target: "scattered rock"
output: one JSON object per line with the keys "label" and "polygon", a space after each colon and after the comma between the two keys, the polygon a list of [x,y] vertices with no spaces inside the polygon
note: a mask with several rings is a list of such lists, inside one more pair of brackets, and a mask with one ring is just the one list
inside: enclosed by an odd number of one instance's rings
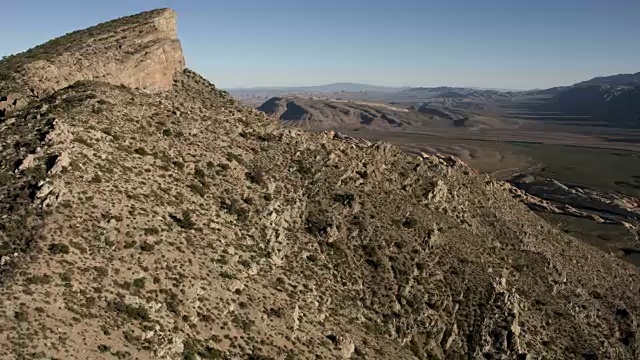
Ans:
{"label": "scattered rock", "polygon": [[67,152],[63,152],[59,155],[58,155],[52,168],[49,170],[49,174],[53,175],[58,173],[65,167],[69,165],[71,161],[69,157]]}
{"label": "scattered rock", "polygon": [[16,169],[16,173],[21,172],[29,168],[35,164],[36,156],[35,154],[29,154],[21,163],[19,167]]}

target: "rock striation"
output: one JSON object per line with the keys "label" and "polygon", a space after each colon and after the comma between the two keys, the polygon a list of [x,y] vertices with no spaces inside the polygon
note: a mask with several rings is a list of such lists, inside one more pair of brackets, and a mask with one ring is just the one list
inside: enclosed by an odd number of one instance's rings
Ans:
{"label": "rock striation", "polygon": [[154,92],[170,90],[172,86],[174,75],[184,68],[185,62],[177,32],[175,11],[168,9],[160,9],[133,16],[110,21],[88,29],[74,32],[50,41],[20,54],[11,56],[0,63],[0,115],[19,109],[32,100],[45,97],[60,89],[82,80],[95,80]]}

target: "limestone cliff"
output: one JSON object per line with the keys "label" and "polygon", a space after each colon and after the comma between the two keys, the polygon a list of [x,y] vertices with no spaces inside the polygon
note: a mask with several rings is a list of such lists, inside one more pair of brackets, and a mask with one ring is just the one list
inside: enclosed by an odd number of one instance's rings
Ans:
{"label": "limestone cliff", "polygon": [[9,57],[0,64],[0,115],[22,107],[31,100],[44,97],[79,80],[95,80],[155,92],[171,89],[175,74],[183,69],[185,65],[180,42],[177,35],[176,16],[175,11],[168,9],[160,9],[111,21],[83,30],[74,32],[53,40],[20,54]]}

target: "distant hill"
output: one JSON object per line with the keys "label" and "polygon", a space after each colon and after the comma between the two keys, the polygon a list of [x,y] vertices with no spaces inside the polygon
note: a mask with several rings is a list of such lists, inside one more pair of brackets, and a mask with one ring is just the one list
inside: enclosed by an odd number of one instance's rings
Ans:
{"label": "distant hill", "polygon": [[450,87],[445,86],[441,87],[419,87],[402,90],[398,95],[405,96],[411,96],[423,99],[436,98],[450,98],[476,100],[482,101],[506,99],[510,96],[507,92],[503,92],[495,90],[485,90],[473,88],[459,87]]}
{"label": "distant hill", "polygon": [[563,88],[553,97],[553,104],[558,111],[591,116],[595,119],[605,121],[613,126],[634,127],[640,127],[640,73],[633,74],[621,74],[610,76],[598,77]]}
{"label": "distant hill", "polygon": [[373,85],[342,82],[316,86],[286,87],[259,87],[247,88],[227,89],[228,92],[235,98],[251,106],[256,106],[273,97],[292,96],[298,96],[305,97],[316,96],[332,98],[341,97],[363,99],[374,98],[378,98],[386,94],[400,91],[405,88],[379,86]]}
{"label": "distant hill", "polygon": [[332,92],[391,92],[399,90],[403,88],[371,85],[366,84],[350,83],[335,83],[326,85],[314,86],[303,87],[297,88],[292,88],[295,90],[299,90],[311,92],[317,92],[321,93]]}
{"label": "distant hill", "polygon": [[363,128],[378,130],[416,130],[422,128],[449,128],[456,127],[479,128],[502,126],[500,122],[492,122],[488,123],[482,119],[474,117],[470,119],[464,110],[448,107],[440,103],[420,103],[406,108],[378,102],[317,99],[296,97],[273,97],[257,108],[272,118],[280,120],[284,125],[297,126],[313,130],[339,129],[348,130]]}
{"label": "distant hill", "polygon": [[509,93],[512,98],[538,97],[538,110],[572,116],[576,115],[589,117],[595,122],[612,127],[640,127],[640,72],[633,74],[620,74],[609,76],[597,77],[568,86],[555,87],[551,88]]}
{"label": "distant hill", "polygon": [[408,111],[410,110],[397,108],[389,105],[361,102],[309,99],[293,97],[273,97],[257,108],[272,118],[278,119],[285,124],[305,127],[311,129],[352,128],[365,127],[380,129],[392,129],[410,126],[413,120]]}
{"label": "distant hill", "polygon": [[581,87],[597,85],[597,86],[604,85],[617,87],[615,86],[636,85],[640,85],[640,72],[633,74],[620,74],[609,76],[598,77],[585,81],[574,84],[573,87]]}
{"label": "distant hill", "polygon": [[445,86],[435,87],[390,87],[351,83],[336,83],[327,85],[296,87],[262,87],[239,89],[227,89],[229,93],[236,98],[250,105],[257,105],[273,97],[291,96],[298,97],[308,97],[337,98],[345,100],[361,100],[391,102],[420,102],[435,98],[452,98],[471,101],[491,101],[508,98],[510,92],[493,89],[486,89],[470,87],[449,87]]}
{"label": "distant hill", "polygon": [[636,127],[640,126],[640,86],[619,86],[595,85],[583,85],[581,86],[573,86],[557,94],[553,100],[555,106],[562,112],[568,112],[579,114],[589,115],[597,119],[606,121],[612,125],[619,126],[627,126]]}
{"label": "distant hill", "polygon": [[391,87],[345,82],[334,83],[323,85],[290,87],[286,86],[239,88],[231,88],[226,90],[231,94],[238,93],[260,92],[283,93],[326,93],[349,92],[391,92],[403,90],[405,88],[398,87]]}

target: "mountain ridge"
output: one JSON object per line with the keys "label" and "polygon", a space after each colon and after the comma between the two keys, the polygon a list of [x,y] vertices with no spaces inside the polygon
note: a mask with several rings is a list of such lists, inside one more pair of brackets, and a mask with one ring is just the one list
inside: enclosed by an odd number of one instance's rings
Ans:
{"label": "mountain ridge", "polygon": [[[55,39],[22,53],[9,56],[0,63],[0,115],[26,105],[30,100],[44,97],[79,80],[98,80],[120,85],[146,89],[153,92],[172,89],[172,75],[182,70],[185,65],[176,25],[175,12],[170,9],[158,9],[143,13],[135,18],[127,17],[104,23],[80,32],[73,32]],[[121,34],[136,36],[136,41],[127,41],[126,36]],[[85,43],[80,43],[76,37],[82,36]],[[110,35],[101,37],[105,31],[111,31]],[[132,35],[133,27],[137,33]],[[132,18],[137,21],[131,24]]]}
{"label": "mountain ridge", "polygon": [[[121,84],[116,77],[90,74],[74,82],[28,98],[24,105],[8,110],[0,121],[1,158],[0,165],[0,353],[17,358],[263,359],[328,358],[356,359],[533,358],[637,358],[640,278],[636,268],[557,230],[515,199],[510,185],[476,173],[455,157],[436,155],[410,156],[388,144],[352,138],[329,131],[313,133],[282,126],[258,111],[244,106],[189,69],[154,73],[172,87],[156,91]],[[129,18],[124,34],[135,44],[137,27],[148,24],[147,13]],[[24,95],[35,78],[7,79],[3,86]],[[121,56],[113,70],[131,69],[128,56]],[[75,34],[81,44],[95,36],[81,31]],[[176,48],[168,68],[182,64]],[[114,35],[108,27],[99,36]]]}

